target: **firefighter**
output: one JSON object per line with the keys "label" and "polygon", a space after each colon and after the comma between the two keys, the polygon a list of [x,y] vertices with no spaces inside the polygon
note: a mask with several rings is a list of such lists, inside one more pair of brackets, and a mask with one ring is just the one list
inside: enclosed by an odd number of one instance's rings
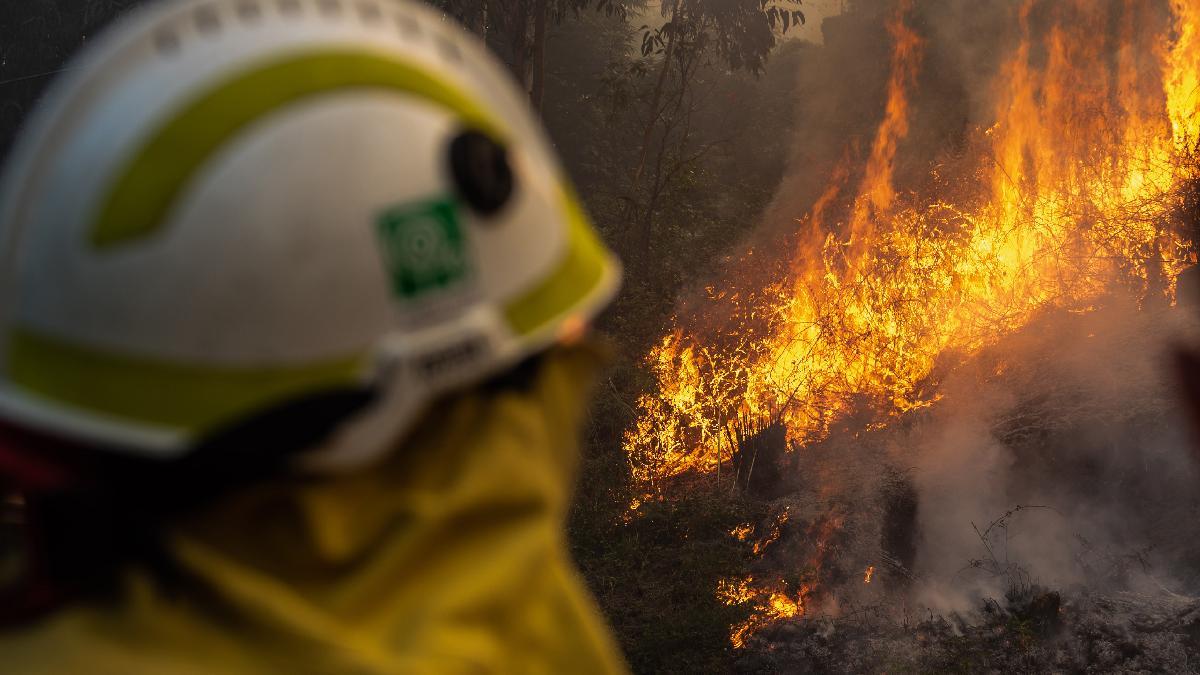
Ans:
{"label": "firefighter", "polygon": [[480,45],[429,8],[390,0],[172,0],[132,13],[77,57],[28,122],[0,188],[0,670],[17,673],[318,673],[623,672],[623,660],[567,553],[564,531],[586,386],[600,361],[583,328],[617,291],[619,265],[596,237],[524,98]]}

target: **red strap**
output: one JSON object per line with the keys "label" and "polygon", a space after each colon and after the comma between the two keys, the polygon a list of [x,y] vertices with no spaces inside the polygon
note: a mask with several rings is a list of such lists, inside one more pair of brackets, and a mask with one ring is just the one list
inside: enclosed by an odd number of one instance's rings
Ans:
{"label": "red strap", "polygon": [[0,588],[0,626],[21,625],[61,605],[69,596],[68,589],[57,584],[50,574],[47,566],[43,526],[38,508],[41,499],[57,493],[64,493],[79,485],[79,475],[61,458],[73,445],[0,421],[0,498],[6,493],[20,495],[24,503],[23,523],[20,527],[28,565],[25,573],[14,587]]}
{"label": "red strap", "polygon": [[64,463],[55,459],[68,444],[5,423],[0,421],[0,485],[5,483],[18,489],[34,491],[54,491],[66,489],[76,484],[78,476]]}

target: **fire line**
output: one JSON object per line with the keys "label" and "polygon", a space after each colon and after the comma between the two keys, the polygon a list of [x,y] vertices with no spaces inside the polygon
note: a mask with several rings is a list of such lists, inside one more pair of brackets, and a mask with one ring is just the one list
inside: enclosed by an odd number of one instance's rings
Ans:
{"label": "fire line", "polygon": [[[688,473],[708,474],[731,462],[741,437],[735,430],[783,423],[790,449],[816,442],[865,400],[878,412],[873,428],[940,399],[934,373],[993,344],[1047,309],[1082,312],[1098,307],[1108,292],[1131,292],[1150,301],[1173,302],[1177,276],[1196,260],[1177,216],[1184,186],[1200,178],[1193,162],[1200,130],[1200,0],[1170,0],[1171,24],[1156,32],[1138,30],[1149,4],[1130,0],[1117,4],[1064,0],[1051,7],[1049,27],[1033,29],[1031,16],[1039,1],[1025,0],[1014,14],[1021,38],[992,81],[990,122],[968,134],[958,176],[934,175],[932,194],[898,193],[893,175],[908,132],[923,43],[911,25],[912,0],[901,0],[887,25],[893,47],[883,115],[855,186],[845,164],[835,168],[826,191],[796,227],[794,252],[780,277],[760,288],[708,290],[709,319],[677,321],[645,358],[658,386],[637,401],[638,417],[623,439],[634,477],[647,495],[659,494],[670,478]],[[747,623],[733,628],[735,645],[764,625],[805,615],[812,588],[786,592],[746,579],[735,596],[759,608]],[[750,250],[742,264],[762,265]],[[863,583],[870,582],[875,568],[868,566]]]}

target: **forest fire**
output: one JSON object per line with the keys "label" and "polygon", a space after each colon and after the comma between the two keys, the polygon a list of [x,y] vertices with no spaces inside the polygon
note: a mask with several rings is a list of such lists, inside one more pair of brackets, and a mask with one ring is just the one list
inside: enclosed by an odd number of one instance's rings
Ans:
{"label": "forest fire", "polygon": [[[732,466],[741,436],[734,430],[784,424],[790,450],[822,440],[838,420],[868,408],[876,426],[939,400],[938,375],[1050,310],[1088,313],[1114,293],[1132,294],[1145,303],[1174,301],[1176,278],[1197,259],[1181,229],[1182,191],[1198,177],[1192,162],[1200,130],[1200,0],[1171,0],[1167,17],[1150,3],[1128,0],[1121,3],[1023,1],[1012,17],[1020,36],[990,86],[992,121],[967,134],[963,150],[930,172],[927,189],[899,192],[893,170],[909,133],[910,99],[922,61],[922,40],[911,26],[912,1],[900,0],[888,25],[893,50],[883,115],[860,170],[843,165],[796,229],[794,252],[774,281],[760,288],[709,288],[707,297],[717,321],[681,321],[647,354],[646,363],[657,379],[657,390],[638,400],[639,417],[624,439],[635,477],[647,493],[660,492],[668,479],[687,473],[710,474]],[[764,625],[804,615],[812,586],[786,590],[746,578],[718,596],[725,602],[755,602],[756,613],[732,632],[735,647]],[[763,265],[762,252],[749,251],[742,265]]]}

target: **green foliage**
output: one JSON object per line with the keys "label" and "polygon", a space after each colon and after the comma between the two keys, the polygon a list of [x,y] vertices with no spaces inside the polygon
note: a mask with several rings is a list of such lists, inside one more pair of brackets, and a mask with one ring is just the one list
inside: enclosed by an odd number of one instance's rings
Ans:
{"label": "green foliage", "polygon": [[801,4],[800,0],[791,0],[785,3],[775,3],[768,0],[680,0],[674,3],[662,2],[661,13],[669,20],[661,26],[654,28],[643,26],[641,52],[643,56],[660,55],[666,52],[672,39],[687,43],[691,49],[714,48],[731,70],[746,69],[755,73],[761,72],[771,51],[777,44],[776,33],[784,34],[791,28],[805,23],[805,16],[798,8]]}

